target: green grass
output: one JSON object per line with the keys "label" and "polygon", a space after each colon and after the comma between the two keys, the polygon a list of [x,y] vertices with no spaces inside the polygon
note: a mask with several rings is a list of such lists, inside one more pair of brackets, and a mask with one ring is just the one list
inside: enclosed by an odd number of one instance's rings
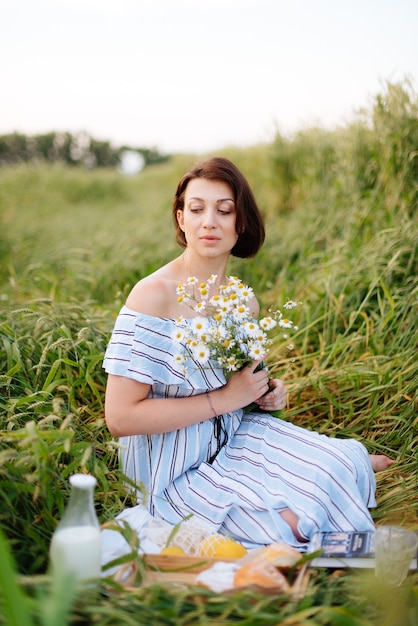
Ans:
{"label": "green grass", "polygon": [[[114,170],[87,171],[61,166],[25,165],[0,169],[0,527],[1,531],[0,624],[205,624],[343,624],[347,626],[411,626],[417,622],[418,575],[412,575],[394,598],[388,590],[379,590],[367,574],[336,576],[320,570],[313,572],[306,598],[296,602],[285,597],[225,596],[192,589],[142,588],[127,592],[108,581],[90,592],[71,591],[63,598],[66,582],[50,580],[47,573],[49,541],[68,499],[68,476],[77,471],[91,471],[98,479],[95,504],[101,523],[109,520],[131,501],[117,463],[117,443],[109,435],[104,424],[103,407],[105,376],[100,364],[118,310],[133,283],[180,251],[174,242],[170,203],[178,179],[196,158],[184,155],[148,168],[136,177],[126,178]],[[267,240],[256,260],[232,260],[230,270],[255,288],[264,311],[291,298],[304,303],[295,312],[299,328],[292,340],[296,347],[290,353],[278,337],[268,358],[271,370],[286,379],[291,395],[285,418],[306,427],[338,437],[357,437],[374,453],[386,453],[396,459],[396,464],[378,475],[377,508],[372,514],[378,523],[398,523],[418,530],[417,467],[417,325],[418,103],[409,83],[387,86],[370,110],[344,128],[330,132],[310,128],[287,140],[278,135],[272,144],[222,151],[240,166],[252,184],[266,219]]]}

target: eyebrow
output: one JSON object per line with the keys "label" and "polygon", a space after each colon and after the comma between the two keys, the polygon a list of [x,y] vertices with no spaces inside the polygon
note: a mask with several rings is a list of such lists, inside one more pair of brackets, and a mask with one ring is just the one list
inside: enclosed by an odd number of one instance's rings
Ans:
{"label": "eyebrow", "polygon": [[[216,203],[217,204],[227,201],[229,201],[235,203],[235,200],[227,197],[228,198],[222,198],[217,200]],[[202,202],[206,201],[202,198],[198,197],[190,197],[189,200],[197,200]]]}

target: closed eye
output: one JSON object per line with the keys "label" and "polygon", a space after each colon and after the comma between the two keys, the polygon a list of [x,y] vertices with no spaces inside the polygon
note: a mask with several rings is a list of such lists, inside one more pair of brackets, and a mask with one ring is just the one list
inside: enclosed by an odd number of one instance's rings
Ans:
{"label": "closed eye", "polygon": [[234,212],[235,210],[235,203],[231,200],[227,199],[229,200],[222,200],[218,205],[218,210],[221,214],[228,215]]}

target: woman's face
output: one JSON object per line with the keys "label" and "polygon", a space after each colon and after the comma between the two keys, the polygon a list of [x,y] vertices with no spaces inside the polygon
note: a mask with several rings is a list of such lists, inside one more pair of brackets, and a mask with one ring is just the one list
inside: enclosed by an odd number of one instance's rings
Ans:
{"label": "woman's face", "polygon": [[239,238],[236,232],[236,215],[235,200],[233,192],[229,185],[223,181],[211,180],[203,178],[197,178],[191,180],[188,184],[185,192],[184,209],[177,212],[177,218],[180,228],[184,231],[188,248],[196,250],[199,254],[213,258],[219,255],[229,254]]}

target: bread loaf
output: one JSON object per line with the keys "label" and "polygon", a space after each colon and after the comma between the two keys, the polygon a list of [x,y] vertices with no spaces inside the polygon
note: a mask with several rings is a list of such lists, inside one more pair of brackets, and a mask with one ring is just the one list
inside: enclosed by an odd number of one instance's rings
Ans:
{"label": "bread loaf", "polygon": [[266,561],[277,567],[284,569],[288,569],[294,566],[300,559],[301,555],[295,548],[283,543],[277,542],[260,549],[254,557],[254,560],[259,561]]}
{"label": "bread loaf", "polygon": [[289,591],[290,587],[288,582],[284,575],[272,564],[267,561],[255,560],[247,563],[237,570],[234,577],[234,587],[258,586],[267,589],[277,589],[277,591],[285,593]]}

